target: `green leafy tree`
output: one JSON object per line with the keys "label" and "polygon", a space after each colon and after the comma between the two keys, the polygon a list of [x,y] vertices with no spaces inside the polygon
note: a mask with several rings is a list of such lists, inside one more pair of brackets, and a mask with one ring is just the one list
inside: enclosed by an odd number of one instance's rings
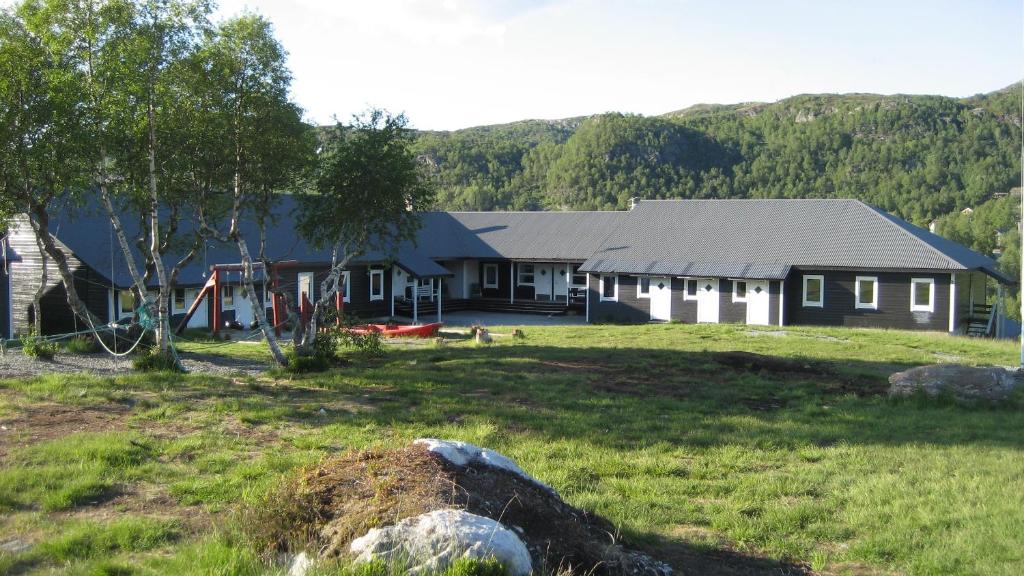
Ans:
{"label": "green leafy tree", "polygon": [[[249,14],[225,21],[209,36],[193,65],[193,82],[205,90],[195,93],[193,130],[196,188],[199,192],[204,235],[237,245],[243,267],[243,277],[254,316],[258,321],[275,360],[283,366],[287,361],[276,340],[274,329],[267,320],[264,306],[255,295],[253,276],[253,256],[240,226],[245,218],[257,220],[262,230],[280,190],[300,185],[314,158],[314,133],[301,119],[301,110],[287,97],[291,78],[283,49],[274,37],[271,24],[261,17]],[[264,237],[261,233],[260,254],[265,266],[269,264],[263,256]]]}
{"label": "green leafy tree", "polygon": [[382,110],[371,110],[348,126],[338,124],[322,131],[314,189],[300,196],[297,225],[302,236],[315,247],[332,249],[332,267],[321,285],[320,296],[315,302],[310,325],[306,331],[296,330],[301,349],[311,350],[317,335],[317,325],[337,294],[342,271],[353,260],[369,252],[378,252],[393,255],[400,243],[414,240],[420,222],[417,212],[427,208],[433,200],[434,192],[411,148],[413,136],[404,115],[394,116]]}

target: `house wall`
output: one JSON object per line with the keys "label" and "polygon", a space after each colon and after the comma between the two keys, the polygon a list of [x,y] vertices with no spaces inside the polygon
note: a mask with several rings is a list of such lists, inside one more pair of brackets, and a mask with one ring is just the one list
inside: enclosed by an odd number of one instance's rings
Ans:
{"label": "house wall", "polygon": [[[488,298],[509,298],[512,279],[511,268],[509,261],[491,260],[483,260],[479,262],[478,276],[477,274],[478,282],[482,288],[483,297]],[[483,288],[484,284],[484,271],[485,265],[490,263],[497,264],[498,280],[498,288],[494,289]]]}
{"label": "house wall", "polygon": [[[362,265],[357,265],[349,267],[350,279],[350,290],[349,301],[344,303],[343,307],[346,312],[360,317],[390,316],[390,295],[394,290],[394,272],[384,268],[383,282],[384,280],[383,300],[369,301],[369,270],[372,266]],[[298,277],[300,273],[313,272],[312,303],[321,295],[321,284],[329,274],[329,266],[287,267],[279,271],[279,282],[294,298],[298,298]]]}
{"label": "house wall", "polygon": [[[20,256],[20,261],[10,263],[10,321],[12,333],[24,333],[32,327],[32,311],[34,294],[39,285],[43,263],[33,232],[26,216],[18,216],[11,223],[9,234],[10,247]],[[71,333],[85,328],[72,312],[56,265],[47,258],[48,280],[41,303],[42,311],[42,329],[44,334]],[[65,245],[58,241],[56,245],[68,255],[68,264],[75,280],[74,284],[79,296],[92,313],[102,319],[108,318],[109,283],[104,277],[78,260]]]}
{"label": "house wall", "polygon": [[721,279],[719,283],[720,294],[719,309],[719,323],[746,323],[746,313],[747,307],[745,302],[733,302],[733,297],[734,281],[727,279]]}
{"label": "house wall", "polygon": [[[787,279],[785,285],[785,324],[795,324],[887,328],[947,331],[949,326],[950,275],[946,273],[927,273],[815,270],[794,270]],[[910,312],[911,278],[933,278],[935,282],[935,303],[933,312]],[[876,276],[879,281],[877,310],[855,308],[855,280],[856,276]],[[824,275],[824,306],[820,308],[802,306],[802,277],[806,274]]]}
{"label": "house wall", "polygon": [[599,323],[606,322],[646,322],[650,320],[650,300],[638,298],[638,280],[637,276],[623,275],[618,275],[618,301],[600,301],[600,275],[594,274],[588,274],[588,287],[590,302],[590,321]]}

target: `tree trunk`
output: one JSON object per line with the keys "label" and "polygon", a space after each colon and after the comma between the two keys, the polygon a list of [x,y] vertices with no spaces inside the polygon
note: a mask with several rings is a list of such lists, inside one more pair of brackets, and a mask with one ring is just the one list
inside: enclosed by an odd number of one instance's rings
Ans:
{"label": "tree trunk", "polygon": [[345,250],[346,256],[341,262],[337,262],[337,247],[332,258],[333,263],[327,278],[321,284],[321,295],[314,306],[309,325],[302,337],[301,347],[306,350],[311,349],[317,337],[318,323],[325,311],[338,292],[343,271],[351,260],[352,256],[346,243]]}
{"label": "tree trunk", "polygon": [[149,134],[148,149],[149,197],[150,242],[149,253],[156,273],[159,288],[156,306],[155,321],[155,335],[161,353],[167,353],[169,345],[169,323],[168,312],[170,298],[166,272],[162,258],[160,247],[159,222],[159,202],[155,159],[156,153],[155,112],[151,97],[147,107],[148,130]]}
{"label": "tree trunk", "polygon": [[248,249],[246,239],[237,233],[236,240],[243,264],[243,277],[254,317],[256,317],[262,332],[267,342],[274,360],[281,366],[287,366],[287,360],[281,349],[274,332],[274,327],[267,322],[265,303],[261,304],[254,288],[252,259]]}
{"label": "tree trunk", "polygon": [[40,255],[41,261],[40,283],[36,291],[33,296],[33,308],[34,332],[37,337],[42,336],[42,310],[41,301],[45,291],[48,281],[48,259],[44,245],[37,235],[36,240],[37,247]]}
{"label": "tree trunk", "polygon": [[69,306],[73,312],[94,328],[106,324],[90,312],[79,297],[74,282],[74,277],[68,263],[67,258],[63,251],[57,247],[49,231],[49,219],[45,206],[33,202],[30,207],[31,212],[36,218],[28,218],[38,240],[41,241],[47,254],[55,263],[65,289]]}
{"label": "tree trunk", "polygon": [[[109,217],[124,258],[130,276],[134,287],[136,297],[139,298],[140,303],[146,303],[148,299],[144,278],[139,273],[125,232],[121,223],[120,217],[114,209],[106,183],[100,183],[101,198]],[[116,279],[110,278],[112,286]]]}

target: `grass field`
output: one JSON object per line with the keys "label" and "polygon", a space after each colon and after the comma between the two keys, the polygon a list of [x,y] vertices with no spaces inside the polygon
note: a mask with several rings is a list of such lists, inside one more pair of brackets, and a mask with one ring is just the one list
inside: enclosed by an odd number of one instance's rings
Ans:
{"label": "grass field", "polygon": [[[887,374],[905,367],[941,361],[1009,365],[1017,360],[1015,343],[876,330],[800,329],[753,331],[744,326],[643,325],[527,328],[523,341],[499,335],[491,347],[456,339],[442,346],[427,342],[395,346],[381,359],[359,359],[332,373],[305,377],[217,378],[195,375],[73,376],[0,381],[0,516],[0,573],[135,574],[186,573],[271,574],[239,536],[235,509],[260,498],[274,482],[297,468],[347,449],[401,445],[421,435],[459,439],[501,450],[578,506],[600,513],[617,525],[623,538],[673,563],[680,574],[784,574],[806,568],[829,574],[951,574],[1008,575],[1024,573],[1024,400],[999,408],[959,406],[947,401],[889,400],[884,395]],[[810,368],[798,373],[755,369],[718,352],[736,350],[797,359]],[[263,356],[261,345],[183,344],[194,352]]]}

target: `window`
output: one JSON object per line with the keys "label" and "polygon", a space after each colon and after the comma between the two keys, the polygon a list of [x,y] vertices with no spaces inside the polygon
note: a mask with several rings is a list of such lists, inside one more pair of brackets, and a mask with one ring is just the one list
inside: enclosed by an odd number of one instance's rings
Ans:
{"label": "window", "polygon": [[534,269],[534,264],[520,264],[518,268],[518,284],[523,285],[533,285],[535,280]]}
{"label": "window", "polygon": [[[342,301],[346,303],[350,302],[351,289],[350,284],[351,280],[349,270],[342,271],[342,277],[339,289],[342,294]],[[371,287],[372,285],[372,275],[371,277]],[[372,291],[371,293],[371,300],[372,298]]]}
{"label": "window", "polygon": [[747,301],[747,282],[745,281],[737,280],[733,282],[733,290],[732,301],[738,303]]}
{"label": "window", "polygon": [[601,275],[600,280],[600,301],[617,301],[618,291],[618,276]]}
{"label": "window", "polygon": [[911,283],[911,304],[910,309],[914,312],[934,312],[934,279],[930,278],[912,278]]}
{"label": "window", "polygon": [[120,316],[133,315],[135,308],[135,300],[134,296],[130,290],[120,290],[118,293],[118,310]]}
{"label": "window", "polygon": [[186,310],[187,300],[186,289],[174,289],[173,302],[173,308],[172,308],[174,312],[185,312]]}
{"label": "window", "polygon": [[[370,285],[370,301],[383,300],[384,296],[384,289],[383,270],[377,269],[371,269],[369,273]],[[347,277],[345,282],[347,285]],[[345,294],[347,297],[347,289]]]}
{"label": "window", "polygon": [[221,295],[222,309],[234,309],[234,290],[232,285],[223,285],[220,289]]}
{"label": "window", "polygon": [[644,277],[640,277],[638,280],[638,298],[650,298],[650,278]]}
{"label": "window", "polygon": [[497,264],[484,264],[483,268],[484,276],[484,288],[493,289],[498,288],[498,271]]}
{"label": "window", "polygon": [[698,296],[699,288],[699,279],[685,279],[685,289],[683,294],[684,300],[697,300]]}
{"label": "window", "polygon": [[878,282],[877,277],[867,277],[857,276],[855,283],[855,308],[860,309],[877,309],[878,305]]}
{"label": "window", "polygon": [[805,275],[803,278],[802,305],[805,307],[823,307],[824,293],[824,277],[821,275]]}
{"label": "window", "polygon": [[587,282],[587,277],[586,273],[581,273],[579,270],[582,265],[572,265],[572,275],[571,282],[573,286],[586,286]]}

